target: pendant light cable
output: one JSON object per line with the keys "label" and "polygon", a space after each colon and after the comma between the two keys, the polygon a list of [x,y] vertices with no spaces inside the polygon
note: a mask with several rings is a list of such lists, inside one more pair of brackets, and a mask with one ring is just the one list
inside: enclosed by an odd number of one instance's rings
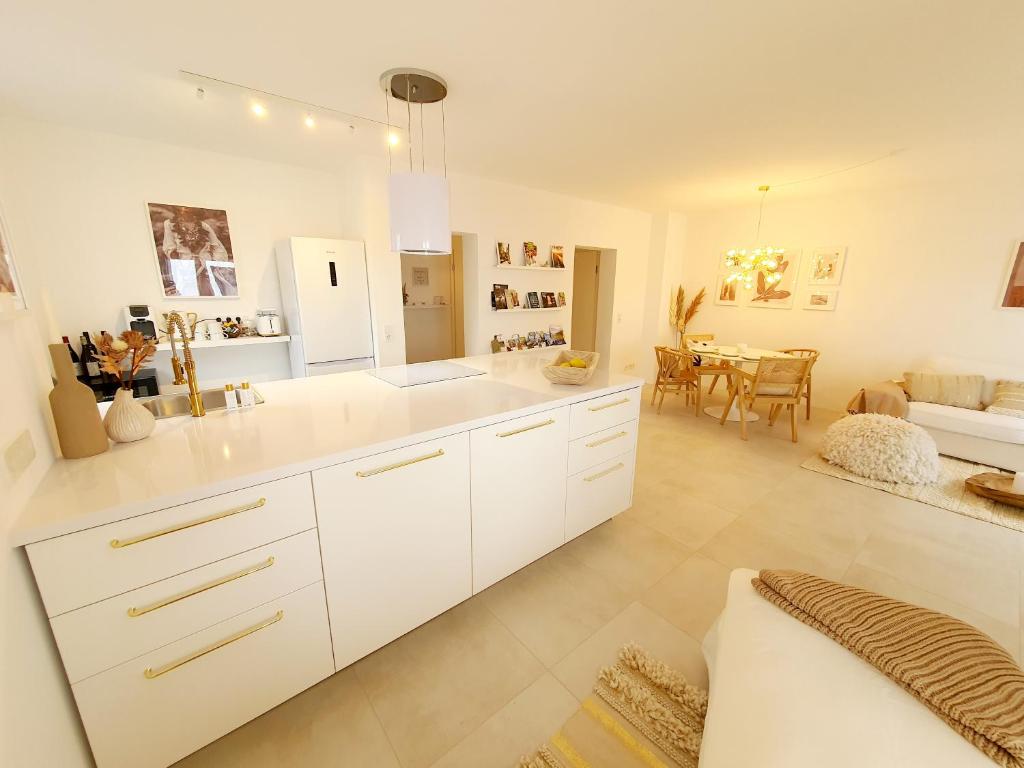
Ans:
{"label": "pendant light cable", "polygon": [[421,172],[425,174],[425,144],[424,133],[423,110],[423,103],[420,101],[420,117],[421,139]]}
{"label": "pendant light cable", "polygon": [[759,206],[759,210],[756,230],[755,239],[755,246],[759,243],[762,218],[765,199],[770,187],[766,185],[764,185],[758,188],[762,193]]}
{"label": "pendant light cable", "polygon": [[387,146],[387,162],[388,174],[391,175],[392,171],[392,128],[390,118],[390,101],[389,97],[390,81],[388,87],[384,89],[387,125],[385,141]]}
{"label": "pendant light cable", "polygon": [[446,148],[445,110],[444,101],[442,98],[441,103],[442,129],[442,147],[443,159],[444,177],[447,177]]}
{"label": "pendant light cable", "polygon": [[407,128],[409,140],[409,168],[411,174],[413,171],[413,157],[411,135],[412,137],[411,120],[411,82],[410,77],[406,74],[407,92],[406,100],[407,110]]}

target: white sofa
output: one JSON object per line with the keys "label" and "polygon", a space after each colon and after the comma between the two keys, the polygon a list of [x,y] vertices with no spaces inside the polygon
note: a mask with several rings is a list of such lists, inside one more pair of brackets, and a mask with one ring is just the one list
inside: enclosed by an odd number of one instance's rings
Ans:
{"label": "white sofa", "polygon": [[[923,402],[913,402],[909,403],[908,420],[926,429],[933,437],[941,454],[947,455],[1017,472],[1024,472],[1024,419],[981,411]],[[1024,366],[1019,367],[950,358],[934,358],[918,370],[954,374],[976,374],[985,376],[986,382],[982,400],[985,407],[991,404],[996,382],[1000,380],[1024,381]]]}
{"label": "white sofa", "polygon": [[758,572],[739,568],[731,573],[726,607],[702,644],[710,678],[709,703],[700,755],[700,768],[822,768],[992,768],[994,763],[892,680],[824,634],[804,624],[762,598],[749,583]]}

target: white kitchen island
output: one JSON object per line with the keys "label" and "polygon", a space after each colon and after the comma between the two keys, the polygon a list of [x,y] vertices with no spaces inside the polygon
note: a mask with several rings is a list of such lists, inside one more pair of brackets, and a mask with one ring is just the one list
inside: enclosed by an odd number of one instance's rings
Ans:
{"label": "white kitchen island", "polygon": [[261,384],[265,403],[250,410],[162,420],[150,438],[89,459],[56,462],[18,519],[15,542],[25,546],[98,766],[167,766],[628,508],[631,504],[641,380],[600,370],[583,386],[553,386],[539,370],[558,350],[543,350],[467,358],[456,362],[484,371],[484,375],[401,388],[362,372]]}

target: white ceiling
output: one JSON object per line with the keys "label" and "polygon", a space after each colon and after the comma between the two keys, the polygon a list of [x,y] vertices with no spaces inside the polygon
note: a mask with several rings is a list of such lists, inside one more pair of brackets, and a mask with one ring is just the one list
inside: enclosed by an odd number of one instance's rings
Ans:
{"label": "white ceiling", "polygon": [[170,3],[5,0],[0,67],[0,111],[277,160],[330,167],[348,151],[383,153],[381,130],[359,122],[355,134],[323,115],[315,132],[303,129],[297,108],[270,100],[268,118],[258,122],[247,110],[246,94],[213,86],[201,102],[179,70],[188,70],[383,120],[385,103],[377,82],[381,72],[396,65],[436,70],[447,79],[448,164],[451,169],[640,208],[682,210],[756,199],[755,186],[814,176],[900,151],[893,157],[800,188],[818,190],[1024,171],[1020,126],[1024,124],[1024,3],[1020,0],[550,0],[444,0],[384,3],[295,0],[285,3],[180,0]]}

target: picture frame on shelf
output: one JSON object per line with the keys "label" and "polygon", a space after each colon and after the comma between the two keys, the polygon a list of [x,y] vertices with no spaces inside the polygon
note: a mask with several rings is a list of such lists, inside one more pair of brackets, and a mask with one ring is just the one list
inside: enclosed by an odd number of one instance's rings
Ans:
{"label": "picture frame on shelf", "polygon": [[535,309],[540,308],[541,305],[538,293],[539,292],[533,291],[527,293],[527,302],[528,308]]}
{"label": "picture frame on shelf", "polygon": [[541,304],[543,308],[554,308],[557,306],[554,292],[541,292],[540,294]]}
{"label": "picture frame on shelf", "polygon": [[846,260],[847,247],[816,247],[810,252],[806,284],[814,286],[838,286],[841,282]]}
{"label": "picture frame on shelf", "polygon": [[728,282],[725,275],[718,275],[717,282],[714,298],[715,304],[726,306],[739,306],[740,302],[740,293],[741,287],[737,281]]}
{"label": "picture frame on shelf", "polygon": [[549,333],[551,337],[551,346],[565,345],[566,343],[562,326],[558,325],[549,325]]}
{"label": "picture frame on shelf", "polygon": [[1024,241],[1016,242],[1016,247],[1011,256],[1007,273],[1001,293],[999,307],[1006,309],[1024,309]]}
{"label": "picture frame on shelf", "polygon": [[504,285],[494,284],[492,292],[492,306],[497,310],[508,310],[507,286]]}
{"label": "picture frame on shelf", "polygon": [[562,307],[566,306],[566,293],[560,290],[557,294],[557,306]]}
{"label": "picture frame on shelf", "polygon": [[538,250],[536,243],[529,241],[524,241],[523,246],[524,264],[527,266],[536,266]]}
{"label": "picture frame on shelf", "polygon": [[225,210],[193,206],[148,202],[146,208],[163,298],[199,299],[212,298],[239,298],[238,281],[227,214]]}
{"label": "picture frame on shelf", "polygon": [[804,297],[802,308],[807,310],[826,311],[835,311],[838,295],[838,288],[830,287],[819,288],[817,287],[811,287],[807,291]]}
{"label": "picture frame on shelf", "polygon": [[506,293],[508,300],[508,307],[511,309],[516,308],[520,308],[520,301],[518,291],[514,289],[509,289]]}
{"label": "picture frame on shelf", "polygon": [[429,267],[412,267],[413,286],[425,286],[429,285]]}
{"label": "picture frame on shelf", "polygon": [[564,255],[564,248],[560,245],[554,245],[550,247],[550,268],[563,269],[565,268]]}
{"label": "picture frame on shelf", "polygon": [[11,310],[24,310],[26,307],[24,295],[21,286],[5,219],[0,210],[0,312]]}
{"label": "picture frame on shelf", "polygon": [[510,243],[498,241],[496,245],[496,251],[499,265],[504,265],[511,266]]}

